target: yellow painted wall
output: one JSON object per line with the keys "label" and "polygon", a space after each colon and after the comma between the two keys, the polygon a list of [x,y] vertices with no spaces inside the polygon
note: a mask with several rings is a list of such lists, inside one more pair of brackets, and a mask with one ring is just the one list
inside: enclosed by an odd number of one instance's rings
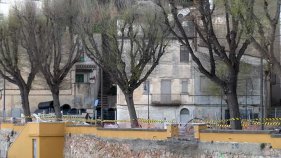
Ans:
{"label": "yellow painted wall", "polygon": [[281,138],[272,138],[271,140],[271,144],[273,148],[280,149],[281,149]]}
{"label": "yellow painted wall", "polygon": [[131,139],[139,139],[154,140],[152,139],[158,140],[162,140],[167,139],[167,132],[165,131],[135,131],[127,130],[129,131],[123,130],[118,131],[110,130],[98,130],[97,136],[98,135],[100,137],[110,138],[114,138]]}
{"label": "yellow painted wall", "polygon": [[199,139],[200,135],[199,131],[203,129],[206,129],[208,127],[205,125],[198,125],[194,126],[194,138]]}
{"label": "yellow painted wall", "polygon": [[16,139],[9,149],[8,154],[8,158],[32,158],[33,154],[33,145],[32,140],[35,139],[37,140],[37,150],[36,152],[38,156],[38,158],[62,158],[63,156],[64,140],[64,127],[65,127],[63,123],[29,123],[24,126],[24,127],[20,134]]}
{"label": "yellow painted wall", "polygon": [[167,126],[167,128],[168,136],[166,137],[178,137],[179,135],[179,130],[178,125],[175,125],[174,124]]}
{"label": "yellow painted wall", "polygon": [[262,143],[271,143],[271,136],[268,134],[242,134],[222,133],[200,133],[200,141],[206,141],[210,142],[213,141],[230,142],[245,142]]}
{"label": "yellow painted wall", "polygon": [[173,136],[177,136],[178,130],[177,126],[169,126],[167,130],[154,130],[132,129],[104,129],[91,126],[69,126],[63,123],[29,123],[24,126],[17,127],[17,126],[11,124],[1,125],[1,128],[17,129],[21,129],[19,136],[17,137],[15,141],[10,147],[8,153],[8,158],[32,158],[33,154],[33,144],[32,140],[36,138],[37,149],[36,153],[37,153],[38,158],[63,158],[64,139],[64,135],[69,133],[74,134],[90,134],[95,135],[99,137],[111,138],[132,139],[145,139],[164,140]]}
{"label": "yellow painted wall", "polygon": [[194,136],[195,134],[195,138],[196,138],[203,142],[239,142],[244,143],[242,142],[253,143],[270,143],[272,147],[272,148],[276,148],[281,149],[281,138],[277,138],[271,137],[271,134],[269,133],[250,133],[251,131],[248,133],[244,132],[244,133],[238,131],[236,132],[224,132],[220,131],[218,134],[218,132],[214,132],[212,133],[209,131],[205,132],[199,130],[204,129],[207,127],[201,126],[197,126],[193,129],[195,130]]}
{"label": "yellow painted wall", "polygon": [[1,123],[1,129],[13,129],[14,125],[15,124],[9,123]]}
{"label": "yellow painted wall", "polygon": [[29,123],[29,135],[32,136],[41,136],[39,137],[48,136],[64,136],[64,132],[65,124],[63,123]]}
{"label": "yellow painted wall", "polygon": [[1,129],[9,129],[13,130],[17,132],[20,132],[24,127],[24,125],[15,125],[11,123],[2,123],[0,126]]}
{"label": "yellow painted wall", "polygon": [[39,141],[39,145],[38,152],[40,156],[39,158],[63,158],[64,142],[64,137],[62,136],[57,137],[53,136],[55,137],[40,137]]}
{"label": "yellow painted wall", "polygon": [[14,143],[12,143],[8,151],[8,158],[32,158],[32,140],[33,138],[28,136],[29,134],[29,128],[27,124],[23,129],[20,134],[16,139]]}
{"label": "yellow painted wall", "polygon": [[163,140],[176,135],[178,135],[174,133],[178,133],[177,127],[168,127],[168,130],[140,130],[134,129],[136,130],[128,129],[129,130],[124,129],[120,130],[120,129],[115,130],[113,129],[101,129],[96,127],[82,126],[69,126],[65,128],[65,133],[68,134],[68,133],[75,134],[92,134],[100,137],[111,138],[131,139],[139,139],[154,140],[152,139],[159,140]]}
{"label": "yellow painted wall", "polygon": [[68,134],[68,133],[75,134],[97,134],[97,127],[89,126],[80,126],[82,127],[78,126],[69,126],[65,127],[65,133]]}

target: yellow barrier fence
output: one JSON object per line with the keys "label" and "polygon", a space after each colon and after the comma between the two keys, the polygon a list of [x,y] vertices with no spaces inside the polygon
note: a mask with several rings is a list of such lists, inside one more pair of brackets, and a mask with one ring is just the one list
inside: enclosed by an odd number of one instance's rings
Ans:
{"label": "yellow barrier fence", "polygon": [[[230,128],[229,122],[232,121],[236,120],[241,121],[243,127],[247,127],[253,125],[262,126],[260,125],[269,126],[281,126],[281,118],[264,118],[263,120],[259,118],[255,119],[249,119],[233,118],[229,118],[231,119],[217,120],[193,119],[192,123],[204,123],[209,125],[209,127],[220,128]],[[98,124],[105,123],[128,123],[132,120],[115,120],[87,119],[81,116],[77,115],[64,115],[62,119],[62,120],[66,121],[75,122],[86,122],[91,124],[95,124],[100,123]],[[137,120],[141,123],[149,124],[153,124],[158,123],[163,124],[167,123],[168,124],[186,124],[189,122],[177,122],[174,120],[162,120],[146,119],[140,118]],[[39,118],[44,121],[56,121],[56,116],[47,114],[48,115],[40,115]],[[32,116],[28,117],[25,118],[39,119]]]}

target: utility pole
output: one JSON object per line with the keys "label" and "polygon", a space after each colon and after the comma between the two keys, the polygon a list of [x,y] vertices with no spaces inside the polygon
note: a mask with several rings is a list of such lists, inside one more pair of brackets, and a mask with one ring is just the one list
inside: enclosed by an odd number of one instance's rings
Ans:
{"label": "utility pole", "polygon": [[150,85],[149,81],[147,81],[147,85],[148,91],[147,89],[148,93],[147,92],[148,99],[148,122],[150,119],[150,105],[149,101],[150,89]]}
{"label": "utility pole", "polygon": [[248,79],[246,77],[246,85],[245,89],[246,87],[245,91],[245,95],[246,101],[245,99],[246,109],[246,119],[248,119],[248,113],[247,100],[247,91],[248,83]]}
{"label": "utility pole", "polygon": [[221,116],[220,115],[221,122],[223,118],[222,114],[223,112],[222,107],[223,93],[221,89],[220,93],[221,91],[221,100],[220,104],[221,108],[220,106]]}
{"label": "utility pole", "polygon": [[101,67],[101,121],[103,121],[103,71]]}
{"label": "utility pole", "polygon": [[6,91],[5,93],[6,81],[4,77],[3,86],[3,121],[7,120],[6,119],[6,101],[5,103]]}
{"label": "utility pole", "polygon": [[264,111],[263,96],[263,59],[261,54],[260,63],[260,81],[261,79],[260,84],[260,96],[261,112],[261,129],[264,130]]}

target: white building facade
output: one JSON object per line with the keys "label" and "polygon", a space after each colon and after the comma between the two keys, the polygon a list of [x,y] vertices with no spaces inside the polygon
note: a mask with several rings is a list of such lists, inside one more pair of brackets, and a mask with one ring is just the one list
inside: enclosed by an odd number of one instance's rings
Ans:
{"label": "white building facade", "polygon": [[[194,101],[191,95],[194,91],[194,83],[192,71],[192,63],[188,52],[177,40],[172,40],[166,50],[166,52],[160,60],[159,64],[145,82],[139,87],[135,90],[134,94],[134,98],[135,106],[138,118],[158,120],[169,120],[179,122],[185,122],[193,118],[194,105]],[[121,90],[118,87],[117,92],[117,119],[124,120],[129,120],[129,115],[124,96]]]}
{"label": "white building facade", "polygon": [[[223,96],[220,92],[210,90],[211,81],[198,71],[196,64],[192,60],[190,55],[186,48],[179,43],[175,38],[171,38],[169,45],[160,61],[158,65],[146,81],[134,91],[134,100],[137,116],[137,117],[142,119],[161,120],[173,121],[179,123],[186,123],[194,118],[209,120],[216,120],[225,119],[229,117],[227,105]],[[255,118],[259,116],[260,108],[260,81],[258,68],[260,64],[258,57],[244,56],[241,62],[245,63],[251,67],[251,71],[243,78],[239,79],[239,91],[238,97],[240,108],[242,118]],[[129,120],[128,110],[124,96],[121,90],[118,87],[117,94],[117,120]],[[209,51],[200,44],[200,40],[197,38],[191,38],[190,41],[195,50],[195,54],[207,52]],[[194,36],[194,30],[188,21],[183,21],[187,33]],[[219,19],[217,23],[221,24],[222,23]],[[188,10],[183,7],[183,11]],[[252,53],[257,55],[257,52]]]}

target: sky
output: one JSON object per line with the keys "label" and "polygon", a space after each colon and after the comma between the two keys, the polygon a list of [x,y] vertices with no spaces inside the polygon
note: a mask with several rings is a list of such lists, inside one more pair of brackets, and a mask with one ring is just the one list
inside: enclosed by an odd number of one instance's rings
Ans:
{"label": "sky", "polygon": [[[21,4],[26,0],[0,0],[1,1],[0,4],[0,14],[4,15],[6,18],[9,14],[9,11],[11,7],[17,5]],[[41,2],[36,2],[36,3],[40,4],[39,3],[41,4]]]}

